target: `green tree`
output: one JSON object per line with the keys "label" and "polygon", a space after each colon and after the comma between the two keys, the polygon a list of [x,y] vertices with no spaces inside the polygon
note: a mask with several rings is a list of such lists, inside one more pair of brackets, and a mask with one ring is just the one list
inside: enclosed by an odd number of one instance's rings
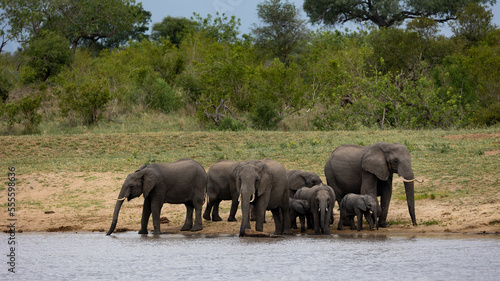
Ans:
{"label": "green tree", "polygon": [[21,42],[26,42],[35,37],[43,30],[50,30],[67,38],[74,49],[84,41],[96,42],[116,36],[130,35],[139,30],[146,30],[148,13],[144,12],[141,3],[136,4],[134,0],[84,0],[80,1],[66,0],[1,0],[0,6],[5,12],[5,16],[11,28],[10,31],[11,35]]}
{"label": "green tree", "polygon": [[280,0],[268,0],[257,5],[257,12],[261,25],[254,25],[252,32],[255,36],[255,44],[265,52],[269,52],[280,59],[283,62],[288,62],[292,53],[297,50],[299,45],[307,38],[308,32],[304,20],[300,19],[299,9],[296,8],[295,5],[287,0],[283,2]]}
{"label": "green tree", "polygon": [[497,28],[492,24],[493,14],[491,10],[487,10],[482,6],[478,4],[474,3],[470,3],[461,9],[457,14],[457,19],[455,23],[450,24],[452,30],[455,36],[460,38],[464,38],[468,41],[474,44],[485,39],[488,35]]}
{"label": "green tree", "polygon": [[488,4],[494,5],[497,0],[474,0],[452,1],[426,0],[378,0],[356,1],[334,0],[305,0],[304,5],[304,9],[312,22],[317,23],[322,22],[328,25],[342,24],[350,21],[361,22],[370,22],[380,27],[389,27],[393,25],[402,23],[405,19],[420,18],[425,18],[432,19],[438,22],[445,22],[456,19],[456,15],[463,7],[469,3]]}
{"label": "green tree", "polygon": [[212,15],[208,14],[206,18],[201,17],[200,14],[193,13],[193,17],[191,17],[191,20],[196,22],[196,31],[201,32],[207,36],[214,39],[219,42],[235,43],[241,41],[238,37],[239,33],[240,33],[239,28],[241,25],[241,20],[233,15],[229,19],[223,12],[221,16],[218,11],[215,18]]}
{"label": "green tree", "polygon": [[46,81],[51,76],[55,76],[61,71],[63,67],[71,64],[73,52],[68,47],[67,40],[63,37],[51,31],[46,31],[44,30],[35,37],[30,40],[25,52],[25,53],[29,58],[24,76],[25,83],[29,83],[37,81]]}
{"label": "green tree", "polygon": [[178,17],[166,16],[162,21],[158,23],[154,23],[152,27],[151,38],[154,40],[158,41],[162,38],[167,38],[173,45],[179,46],[184,37],[190,32],[195,30],[198,23],[183,17]]}

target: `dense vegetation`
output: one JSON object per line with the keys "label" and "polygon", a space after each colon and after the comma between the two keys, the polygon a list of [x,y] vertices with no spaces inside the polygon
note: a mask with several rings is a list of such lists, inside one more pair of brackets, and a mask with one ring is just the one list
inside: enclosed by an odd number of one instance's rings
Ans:
{"label": "dense vegetation", "polygon": [[[248,34],[240,34],[238,19],[219,14],[205,18],[195,14],[191,19],[167,17],[161,23],[154,23],[151,36],[144,35],[151,15],[132,0],[76,1],[87,8],[59,6],[66,1],[0,0],[4,12],[0,17],[1,24],[9,22],[13,28],[0,32],[4,40],[19,40],[24,48],[14,53],[0,53],[0,134],[37,133],[44,124],[55,123],[68,127],[96,125],[100,122],[125,122],[142,114],[183,116],[195,120],[200,128],[227,130],[243,130],[248,128],[270,130],[314,129],[319,130],[373,128],[442,128],[493,125],[500,121],[500,29],[491,23],[491,10],[473,3],[459,8],[451,25],[453,36],[440,35],[438,21],[419,17],[406,22],[405,26],[380,27],[366,26],[360,30],[339,31],[322,28],[308,31],[292,3],[275,0],[265,1],[257,7],[261,22]],[[80,20],[66,23],[61,11]],[[45,13],[26,13],[26,9],[44,9]],[[28,29],[33,21],[38,23],[37,29]],[[106,8],[109,17],[99,17]],[[103,27],[102,31],[92,30],[93,26]]]}

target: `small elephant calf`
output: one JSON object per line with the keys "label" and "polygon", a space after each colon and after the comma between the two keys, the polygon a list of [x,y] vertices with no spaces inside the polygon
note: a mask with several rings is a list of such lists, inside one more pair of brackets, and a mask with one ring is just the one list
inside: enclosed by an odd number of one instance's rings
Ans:
{"label": "small elephant calf", "polygon": [[376,200],[372,197],[368,195],[362,195],[350,193],[345,195],[340,204],[340,219],[338,225],[338,230],[343,230],[343,226],[345,222],[350,221],[350,229],[352,230],[356,229],[354,222],[354,216],[357,216],[358,224],[357,229],[358,231],[362,230],[363,214],[368,222],[372,231],[374,228],[374,223],[372,217],[372,213],[375,220],[375,225],[378,230],[377,217],[377,212],[378,204]]}
{"label": "small elephant calf", "polygon": [[290,217],[292,224],[296,222],[296,218],[299,217],[300,222],[301,226],[301,232],[305,232],[306,231],[305,222],[305,216],[310,213],[310,210],[309,205],[307,200],[289,198],[290,208],[289,207],[290,213]]}

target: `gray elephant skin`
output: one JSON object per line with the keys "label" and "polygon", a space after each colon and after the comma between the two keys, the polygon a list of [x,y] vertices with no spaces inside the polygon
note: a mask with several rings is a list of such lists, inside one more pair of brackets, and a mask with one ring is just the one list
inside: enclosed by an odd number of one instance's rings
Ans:
{"label": "gray elephant skin", "polygon": [[294,196],[296,191],[303,187],[311,187],[322,183],[321,178],[315,173],[299,170],[286,170],[289,185],[290,193],[289,195],[292,199]]}
{"label": "gray elephant skin", "polygon": [[[153,234],[161,234],[160,225],[160,215],[161,209],[164,203],[177,204],[185,204],[187,211],[185,222],[181,229],[183,231],[197,231],[202,230],[202,206],[205,200],[206,192],[207,175],[204,168],[197,162],[191,159],[181,159],[172,163],[156,163],[141,167],[140,169],[133,173],[128,175],[122,186],[120,193],[115,206],[112,223],[107,235],[110,235],[114,230],[116,226],[120,209],[125,199],[129,201],[134,198],[138,197],[142,194],[144,198],[140,234],[148,234],[147,227],[150,215],[152,214],[154,230]],[[195,220],[193,226],[193,209],[195,212]]]}
{"label": "gray elephant skin", "polygon": [[283,166],[279,163],[270,159],[265,159],[261,161],[257,160],[251,160],[247,162],[240,162],[234,171],[234,176],[236,180],[236,186],[240,193],[242,218],[239,235],[241,237],[245,236],[245,230],[250,228],[250,204],[254,205],[255,217],[255,230],[262,232],[265,215],[266,210],[271,210],[275,224],[275,235],[279,235],[283,234],[287,235],[292,234],[290,226],[289,201],[289,193],[288,182],[286,176],[286,171]]}
{"label": "gray elephant skin", "polygon": [[[305,216],[310,214],[310,210],[308,201],[306,200],[291,198],[289,198],[290,212],[290,216],[292,227],[293,229],[293,224],[296,223],[296,218],[299,217],[299,219],[301,226],[301,232],[305,232],[306,231],[305,222]],[[309,220],[311,219],[310,217]]]}
{"label": "gray elephant skin", "polygon": [[323,234],[330,234],[330,227],[331,219],[333,216],[333,210],[335,203],[335,194],[332,188],[328,186],[323,184],[319,184],[310,188],[302,188],[297,191],[294,197],[296,199],[300,199],[307,200],[310,210],[312,216],[312,220],[314,225],[314,232],[316,235]]}
{"label": "gray elephant skin", "polygon": [[221,221],[222,219],[219,215],[219,205],[222,200],[232,200],[228,221],[236,221],[235,214],[236,214],[239,202],[239,192],[236,188],[236,182],[233,171],[239,163],[238,161],[220,160],[212,165],[209,169],[208,173],[207,192],[208,201],[203,216],[205,220]]}
{"label": "gray elephant skin", "polygon": [[[322,183],[321,178],[315,173],[299,170],[286,170],[289,186],[290,192],[289,194],[290,198],[294,198],[296,191],[303,187],[311,187]],[[297,229],[296,216],[292,218],[291,225],[292,229]],[[308,225],[312,228],[311,220],[308,218]]]}
{"label": "gray elephant skin", "polygon": [[411,157],[407,147],[398,143],[391,144],[382,142],[365,147],[354,145],[343,145],[335,149],[327,161],[324,170],[328,185],[334,189],[337,197],[337,201],[340,202],[346,194],[351,193],[369,195],[376,199],[380,196],[380,205],[378,211],[380,218],[378,224],[381,228],[388,226],[386,221],[392,193],[393,178],[393,174],[396,173],[404,178],[406,195],[409,212],[413,225],[416,225],[414,194],[414,181],[416,180],[411,166]]}
{"label": "gray elephant skin", "polygon": [[[377,225],[377,214],[378,204],[374,198],[369,195],[362,195],[350,193],[345,196],[340,203],[340,218],[338,226],[338,230],[343,230],[343,226],[346,222],[350,222],[350,229],[352,230],[357,229],[358,231],[362,230],[363,214],[367,220],[369,224],[370,229],[373,230],[375,225]],[[356,229],[354,222],[354,216],[356,216],[358,224]],[[374,222],[372,218],[376,219],[375,220],[375,224]]]}

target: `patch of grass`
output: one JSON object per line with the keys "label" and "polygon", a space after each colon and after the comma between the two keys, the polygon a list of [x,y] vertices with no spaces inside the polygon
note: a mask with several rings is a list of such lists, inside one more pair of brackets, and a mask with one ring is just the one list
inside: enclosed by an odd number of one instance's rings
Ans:
{"label": "patch of grass", "polygon": [[500,220],[496,219],[498,220],[493,220],[489,222],[489,225],[495,225],[500,224]]}
{"label": "patch of grass", "polygon": [[437,225],[440,223],[436,220],[431,220],[427,221],[423,222],[423,224],[426,226]]}
{"label": "patch of grass", "polygon": [[402,219],[392,219],[387,221],[389,225],[407,225],[411,224],[411,221],[410,220]]}

